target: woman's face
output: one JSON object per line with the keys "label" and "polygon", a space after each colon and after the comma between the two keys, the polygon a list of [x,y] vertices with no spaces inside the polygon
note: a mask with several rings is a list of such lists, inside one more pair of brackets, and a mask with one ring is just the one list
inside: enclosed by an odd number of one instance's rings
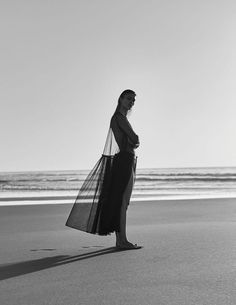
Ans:
{"label": "woman's face", "polygon": [[121,104],[126,110],[130,110],[134,104],[135,100],[135,94],[133,94],[129,93],[131,94],[126,94],[121,100]]}

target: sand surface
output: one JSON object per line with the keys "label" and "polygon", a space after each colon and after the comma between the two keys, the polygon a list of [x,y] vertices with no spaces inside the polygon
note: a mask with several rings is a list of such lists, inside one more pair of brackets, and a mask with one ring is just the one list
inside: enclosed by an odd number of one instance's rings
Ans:
{"label": "sand surface", "polygon": [[113,247],[115,240],[113,235],[107,237],[95,236],[69,228],[64,225],[71,208],[70,204],[49,205],[5,206],[0,208],[0,305],[7,305],[100,305],[116,305],[121,304],[134,305],[186,305],[232,305],[236,305],[236,199],[209,199],[205,200],[180,200],[139,202],[131,203],[128,212],[128,219],[127,234],[130,240],[143,246],[141,250],[124,251],[116,252]]}

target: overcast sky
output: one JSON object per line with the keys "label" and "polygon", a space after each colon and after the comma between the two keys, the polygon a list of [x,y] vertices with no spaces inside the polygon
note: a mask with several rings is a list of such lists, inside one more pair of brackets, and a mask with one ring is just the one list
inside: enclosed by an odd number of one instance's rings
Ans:
{"label": "overcast sky", "polygon": [[119,94],[126,88],[134,89],[137,94],[136,103],[129,119],[135,131],[139,135],[141,144],[137,151],[139,168],[154,167],[236,166],[236,14],[236,2],[228,0],[133,0],[59,0],[55,1],[37,0],[1,0],[0,17],[1,52],[0,57],[0,171],[91,169],[102,154],[111,116],[116,106]]}

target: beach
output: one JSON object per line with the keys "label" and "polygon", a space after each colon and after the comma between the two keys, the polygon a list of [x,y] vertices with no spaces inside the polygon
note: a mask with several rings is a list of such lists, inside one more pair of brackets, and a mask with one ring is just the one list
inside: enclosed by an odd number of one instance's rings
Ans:
{"label": "beach", "polygon": [[236,304],[235,278],[236,277],[236,198],[215,199],[155,200],[131,202],[127,213],[127,233],[129,240],[143,246],[141,250],[118,251],[114,248],[115,239],[114,234],[107,236],[98,236],[79,231],[66,227],[65,223],[72,206],[71,204],[45,204],[0,206],[0,215],[1,248],[0,257],[0,305],[8,305],[74,305],[81,304],[94,305],[100,304],[108,305],[112,304],[169,305],[209,305]]}

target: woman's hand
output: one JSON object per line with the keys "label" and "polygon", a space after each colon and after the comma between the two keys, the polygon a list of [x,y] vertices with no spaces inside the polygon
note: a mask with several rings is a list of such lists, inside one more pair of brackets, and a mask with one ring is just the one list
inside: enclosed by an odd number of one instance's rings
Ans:
{"label": "woman's hand", "polygon": [[139,147],[140,143],[139,140],[137,143],[133,143],[128,137],[128,141],[129,143],[132,147],[133,148],[135,149]]}

